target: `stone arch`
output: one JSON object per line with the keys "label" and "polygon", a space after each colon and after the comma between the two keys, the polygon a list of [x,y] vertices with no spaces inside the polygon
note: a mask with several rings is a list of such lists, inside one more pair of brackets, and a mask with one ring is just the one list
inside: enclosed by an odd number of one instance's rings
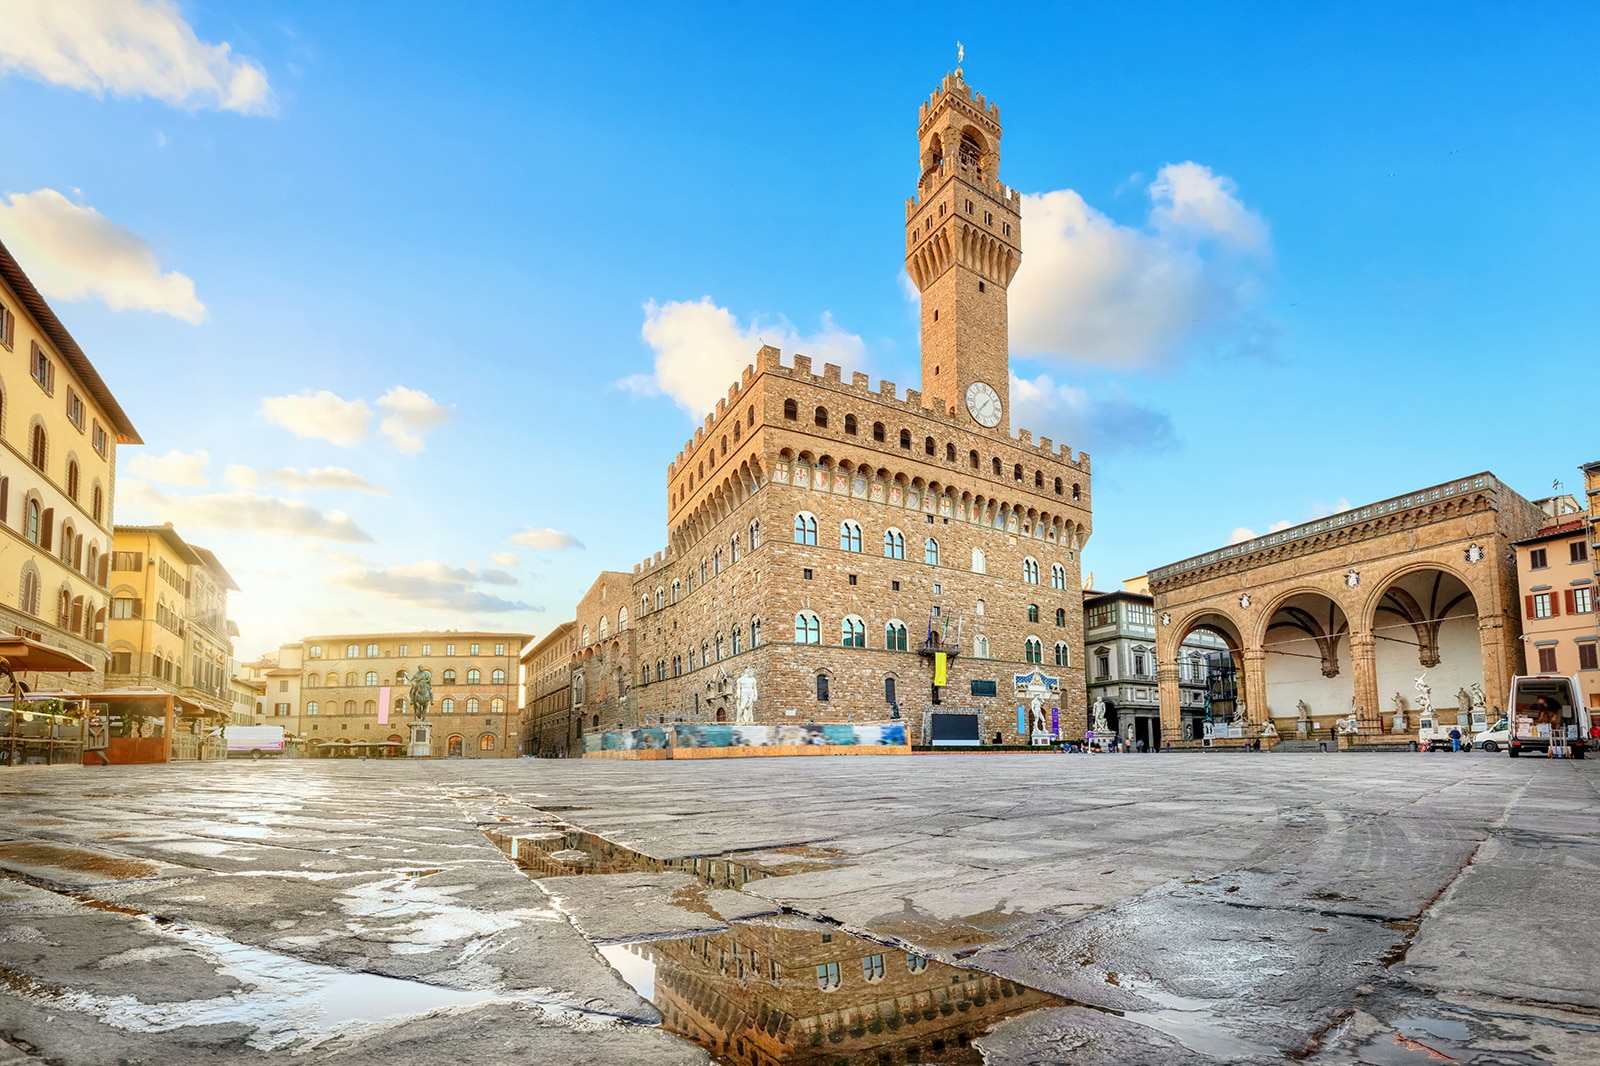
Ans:
{"label": "stone arch", "polygon": [[1433,706],[1441,712],[1441,724],[1456,725],[1458,693],[1481,685],[1489,715],[1503,705],[1509,665],[1489,651],[1495,620],[1483,617],[1481,604],[1492,602],[1466,574],[1451,564],[1415,560],[1375,583],[1367,598],[1370,628],[1374,638],[1374,694],[1391,716],[1397,708],[1394,696],[1400,696],[1406,710],[1414,714],[1419,704],[1418,677],[1430,686]]}

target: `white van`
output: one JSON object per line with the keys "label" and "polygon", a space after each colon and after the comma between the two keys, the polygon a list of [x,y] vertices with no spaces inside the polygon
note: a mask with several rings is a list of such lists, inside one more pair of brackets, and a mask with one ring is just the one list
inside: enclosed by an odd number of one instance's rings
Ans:
{"label": "white van", "polygon": [[1513,757],[1526,753],[1548,754],[1554,742],[1574,758],[1584,758],[1590,741],[1591,716],[1584,705],[1581,685],[1577,677],[1552,674],[1513,676],[1509,695],[1507,717],[1510,723],[1509,754]]}
{"label": "white van", "polygon": [[220,734],[225,738],[228,757],[248,757],[259,759],[265,756],[281,756],[285,748],[285,734],[282,726],[235,726],[211,732],[213,736]]}
{"label": "white van", "polygon": [[1471,737],[1474,747],[1480,747],[1484,752],[1494,753],[1509,746],[1509,724],[1504,716],[1497,723],[1488,729],[1476,733]]}

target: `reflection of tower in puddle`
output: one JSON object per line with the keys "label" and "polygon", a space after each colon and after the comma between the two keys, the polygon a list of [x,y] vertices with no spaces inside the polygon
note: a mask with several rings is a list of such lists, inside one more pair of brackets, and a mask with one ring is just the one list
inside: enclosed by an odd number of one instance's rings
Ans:
{"label": "reflection of tower in puddle", "polygon": [[738,890],[750,881],[770,876],[765,870],[724,857],[697,857],[658,859],[612,842],[592,833],[567,827],[554,826],[548,829],[511,832],[488,831],[487,836],[506,856],[533,877],[548,878],[594,874],[682,872],[713,888]]}
{"label": "reflection of tower in puddle", "polygon": [[986,973],[954,967],[884,946],[805,919],[784,918],[734,923],[728,931],[712,935],[638,944],[630,949],[655,963],[654,1000],[669,1028],[706,1048],[721,1062],[752,1066],[799,1063],[981,1063],[981,1056],[970,1043],[1006,1016],[1066,1002],[1054,996]]}

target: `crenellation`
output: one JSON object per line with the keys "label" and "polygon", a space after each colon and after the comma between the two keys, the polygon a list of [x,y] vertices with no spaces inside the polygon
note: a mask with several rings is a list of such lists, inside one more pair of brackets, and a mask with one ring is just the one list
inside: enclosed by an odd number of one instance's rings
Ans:
{"label": "crenellation", "polygon": [[921,394],[919,390],[907,389],[905,395],[905,407],[922,410]]}
{"label": "crenellation", "polygon": [[893,403],[898,403],[897,396],[897,388],[896,383],[889,381],[880,379],[878,392],[880,397],[884,402]]}
{"label": "crenellation", "polygon": [[1047,457],[1052,457],[1052,441],[1050,437],[1040,436],[1038,443],[1038,450]]}
{"label": "crenellation", "polygon": [[1017,433],[1017,440],[1020,446],[1024,448],[1032,448],[1032,434],[1030,430],[1018,428]]}
{"label": "crenellation", "polygon": [[725,412],[729,402],[735,393],[736,386],[730,390],[730,394],[727,399],[719,398],[716,404],[713,416],[708,416],[707,423],[708,428],[712,425],[714,421],[721,419]]}
{"label": "crenellation", "polygon": [[870,379],[868,375],[861,372],[852,372],[851,389],[862,394],[867,393]]}
{"label": "crenellation", "polygon": [[830,363],[824,363],[823,370],[823,382],[835,384],[842,384],[842,371],[840,366]]}
{"label": "crenellation", "polygon": [[814,377],[811,368],[811,361],[810,357],[796,353],[793,357],[793,367],[794,375],[798,377]]}

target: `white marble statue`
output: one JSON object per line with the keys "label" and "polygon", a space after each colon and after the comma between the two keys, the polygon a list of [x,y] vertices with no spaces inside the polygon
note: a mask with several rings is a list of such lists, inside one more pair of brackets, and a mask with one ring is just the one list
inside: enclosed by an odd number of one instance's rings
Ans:
{"label": "white marble statue", "polygon": [[1108,735],[1110,731],[1107,719],[1107,710],[1103,699],[1097,699],[1093,705],[1092,711],[1093,715],[1092,724],[1093,731],[1098,738]]}
{"label": "white marble statue", "polygon": [[736,721],[742,723],[754,723],[754,714],[757,697],[757,683],[753,667],[747,667],[736,683],[736,692],[737,706]]}
{"label": "white marble statue", "polygon": [[1470,688],[1471,707],[1477,710],[1486,711],[1486,697],[1481,684],[1475,681]]}
{"label": "white marble statue", "polygon": [[1311,709],[1305,699],[1300,699],[1297,704],[1297,716],[1301,721],[1311,718]]}
{"label": "white marble statue", "polygon": [[1279,735],[1272,720],[1269,718],[1261,725],[1260,734],[1263,737],[1276,737]]}
{"label": "white marble statue", "polygon": [[1036,695],[1031,701],[1031,712],[1032,732],[1036,734],[1047,734],[1051,732],[1047,714],[1044,708],[1044,701]]}
{"label": "white marble statue", "polygon": [[1431,688],[1428,683],[1425,675],[1415,678],[1415,686],[1418,692],[1419,714],[1423,716],[1430,716],[1432,711],[1431,694]]}
{"label": "white marble statue", "polygon": [[1393,710],[1391,728],[1394,733],[1404,733],[1408,731],[1407,706],[1405,697],[1397,691],[1392,700]]}

